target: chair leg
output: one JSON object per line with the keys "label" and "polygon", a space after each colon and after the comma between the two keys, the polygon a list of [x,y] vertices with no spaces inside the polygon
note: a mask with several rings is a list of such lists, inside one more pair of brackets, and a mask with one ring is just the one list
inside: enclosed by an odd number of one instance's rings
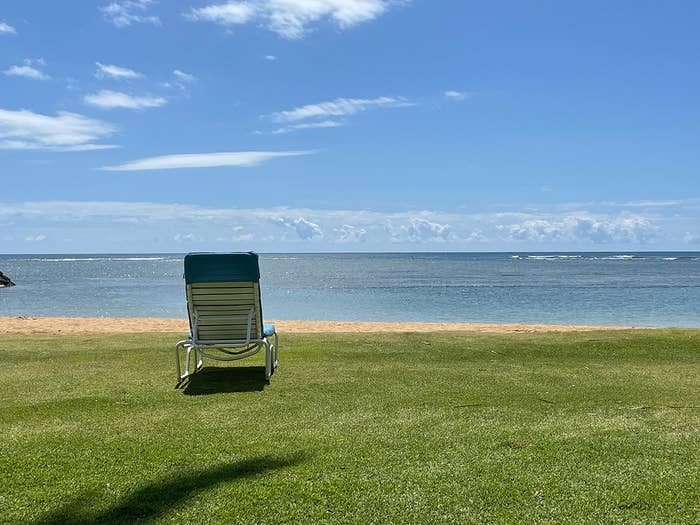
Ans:
{"label": "chair leg", "polygon": [[[176,369],[177,381],[180,382],[186,375],[186,373],[184,377],[181,371],[180,356],[180,350],[186,347],[188,341],[181,341],[176,344],[175,351]],[[188,363],[186,363],[186,369],[189,369]]]}
{"label": "chair leg", "polygon": [[273,371],[272,353],[272,349],[270,343],[264,338],[263,343],[265,347],[265,380],[269,381]]}
{"label": "chair leg", "polygon": [[[176,389],[180,386],[184,380],[202,368],[203,364],[203,353],[197,348],[192,345],[191,341],[186,340],[178,342],[175,348],[176,369],[177,381]],[[184,357],[184,374],[182,370],[180,350],[185,350]],[[190,370],[190,362],[192,358],[194,360],[192,372]]]}
{"label": "chair leg", "polygon": [[274,360],[273,369],[276,369],[279,365],[278,361],[279,357],[279,345],[278,336],[276,332],[274,335]]}

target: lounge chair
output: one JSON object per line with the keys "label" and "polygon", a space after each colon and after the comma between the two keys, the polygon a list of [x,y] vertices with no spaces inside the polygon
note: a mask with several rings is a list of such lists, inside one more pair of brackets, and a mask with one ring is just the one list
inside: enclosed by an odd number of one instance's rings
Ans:
{"label": "lounge chair", "polygon": [[[253,355],[265,348],[265,379],[269,379],[278,365],[279,344],[274,325],[263,323],[259,282],[260,275],[257,254],[252,253],[193,253],[186,255],[184,261],[187,305],[190,328],[189,339],[176,343],[176,368],[178,383],[202,368],[204,358],[225,361],[239,360]],[[181,349],[185,352],[185,372],[181,372]],[[194,356],[194,369],[190,371],[190,358]],[[274,345],[269,341],[274,336]]]}

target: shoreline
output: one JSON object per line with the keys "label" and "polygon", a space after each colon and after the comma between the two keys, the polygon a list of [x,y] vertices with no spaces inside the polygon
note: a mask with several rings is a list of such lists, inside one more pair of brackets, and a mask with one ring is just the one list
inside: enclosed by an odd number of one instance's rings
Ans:
{"label": "shoreline", "polygon": [[[269,320],[276,326],[278,333],[337,333],[412,332],[461,331],[501,333],[576,332],[603,330],[653,329],[656,327],[614,326],[598,325],[504,323],[436,323],[414,322],[325,321],[321,320]],[[38,317],[20,316],[18,317],[0,317],[0,334],[28,335],[37,334],[53,335],[131,333],[154,333],[189,332],[187,318],[119,317]]]}

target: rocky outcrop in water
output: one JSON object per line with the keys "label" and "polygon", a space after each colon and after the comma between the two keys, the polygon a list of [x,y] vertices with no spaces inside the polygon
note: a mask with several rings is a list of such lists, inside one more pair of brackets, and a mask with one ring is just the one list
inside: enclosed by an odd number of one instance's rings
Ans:
{"label": "rocky outcrop in water", "polygon": [[4,286],[8,287],[11,286],[15,286],[15,282],[14,284],[9,277],[0,272],[0,286]]}

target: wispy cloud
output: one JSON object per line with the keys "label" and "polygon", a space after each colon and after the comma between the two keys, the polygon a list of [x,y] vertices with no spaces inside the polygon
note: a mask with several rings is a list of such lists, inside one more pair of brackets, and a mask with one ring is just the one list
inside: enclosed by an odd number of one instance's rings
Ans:
{"label": "wispy cloud", "polygon": [[102,90],[97,93],[86,95],[84,99],[86,103],[95,106],[105,109],[123,108],[130,109],[142,109],[162,106],[168,102],[164,97],[140,96],[133,96],[125,93],[108,90]]}
{"label": "wispy cloud", "polygon": [[12,26],[2,21],[0,21],[0,34],[16,34],[16,29]]}
{"label": "wispy cloud", "polygon": [[60,112],[55,116],[39,114],[26,110],[13,111],[0,109],[0,149],[40,149],[58,151],[81,151],[112,148],[117,146],[95,143],[115,133],[116,128],[110,124],[74,113]]}
{"label": "wispy cloud", "polygon": [[290,125],[273,130],[271,134],[284,134],[289,133],[300,130],[318,128],[333,128],[342,126],[344,124],[342,121],[332,120],[322,120],[324,121],[310,122]]}
{"label": "wispy cloud", "polygon": [[124,28],[136,23],[145,23],[155,25],[160,25],[160,20],[157,16],[147,14],[147,9],[155,2],[152,0],[119,0],[100,7],[100,10],[107,21],[119,28]]}
{"label": "wispy cloud", "polygon": [[[402,97],[395,97],[384,96],[371,99],[349,98],[339,98],[329,101],[301,106],[287,110],[276,112],[265,117],[279,123],[287,124],[271,131],[272,134],[285,134],[297,131],[310,129],[335,128],[345,125],[345,118],[372,109],[410,107],[416,104]],[[254,134],[264,134],[259,129]]]}
{"label": "wispy cloud", "polygon": [[291,122],[309,119],[348,116],[374,108],[392,108],[412,106],[414,104],[403,98],[390,97],[385,96],[372,99],[340,98],[330,101],[302,106],[288,110],[277,112],[271,115],[273,119],[278,122]]}
{"label": "wispy cloud", "polygon": [[48,80],[50,77],[35,66],[45,66],[46,64],[43,59],[25,59],[22,65],[14,65],[3,71],[4,74],[8,76],[16,76],[39,80]]}
{"label": "wispy cloud", "polygon": [[448,91],[444,91],[444,97],[449,100],[460,101],[466,99],[472,94],[466,91],[446,90]]}
{"label": "wispy cloud", "polygon": [[173,70],[173,75],[178,81],[183,82],[190,83],[195,81],[196,79],[194,75],[184,72],[178,69],[174,69],[176,70]]}
{"label": "wispy cloud", "polygon": [[199,8],[192,8],[190,12],[184,16],[193,21],[205,21],[212,22],[227,26],[233,25],[244,24],[252,20],[256,15],[256,6],[252,4],[244,2],[227,2],[229,3],[215,4]]}
{"label": "wispy cloud", "polygon": [[277,59],[278,58],[274,55],[271,55],[269,54],[264,56],[265,60],[270,61],[276,61]]}
{"label": "wispy cloud", "polygon": [[164,88],[176,88],[186,95],[189,93],[190,87],[198,80],[195,76],[178,69],[173,70],[171,79],[161,84]]}
{"label": "wispy cloud", "polygon": [[276,158],[307,155],[314,153],[313,151],[243,151],[239,152],[224,152],[189,154],[180,154],[159,156],[135,160],[114,166],[106,166],[99,169],[105,171],[133,171],[195,168],[228,167],[253,167]]}
{"label": "wispy cloud", "polygon": [[109,64],[103,64],[99,62],[96,62],[97,70],[94,75],[98,78],[110,77],[116,79],[133,79],[142,77],[142,74],[131,69]]}
{"label": "wispy cloud", "polygon": [[407,3],[390,0],[331,0],[327,1],[311,0],[249,0],[245,1],[232,1],[208,5],[204,7],[191,9],[185,16],[192,21],[206,21],[229,27],[249,23],[255,23],[272,31],[285,38],[292,39],[303,38],[315,24],[328,20],[341,29],[346,29],[361,23],[373,20],[385,13],[392,4]]}
{"label": "wispy cloud", "polygon": [[700,212],[700,198],[683,198],[681,199],[639,200],[631,201],[613,201],[563,202],[555,204],[543,205],[532,203],[508,204],[510,205],[501,204],[500,208],[507,210],[511,210],[515,208],[534,213],[542,213],[553,210],[560,212],[574,211],[582,209],[595,210],[605,213],[613,213],[617,210],[624,209],[632,211],[637,210],[643,210],[644,212],[665,213],[676,213],[682,210],[688,210],[693,209]]}
{"label": "wispy cloud", "polygon": [[635,201],[613,202],[604,202],[607,204],[622,207],[631,207],[635,208],[638,207],[642,208],[665,207],[673,207],[691,204],[696,204],[700,203],[700,199],[677,199],[675,200],[643,200]]}

